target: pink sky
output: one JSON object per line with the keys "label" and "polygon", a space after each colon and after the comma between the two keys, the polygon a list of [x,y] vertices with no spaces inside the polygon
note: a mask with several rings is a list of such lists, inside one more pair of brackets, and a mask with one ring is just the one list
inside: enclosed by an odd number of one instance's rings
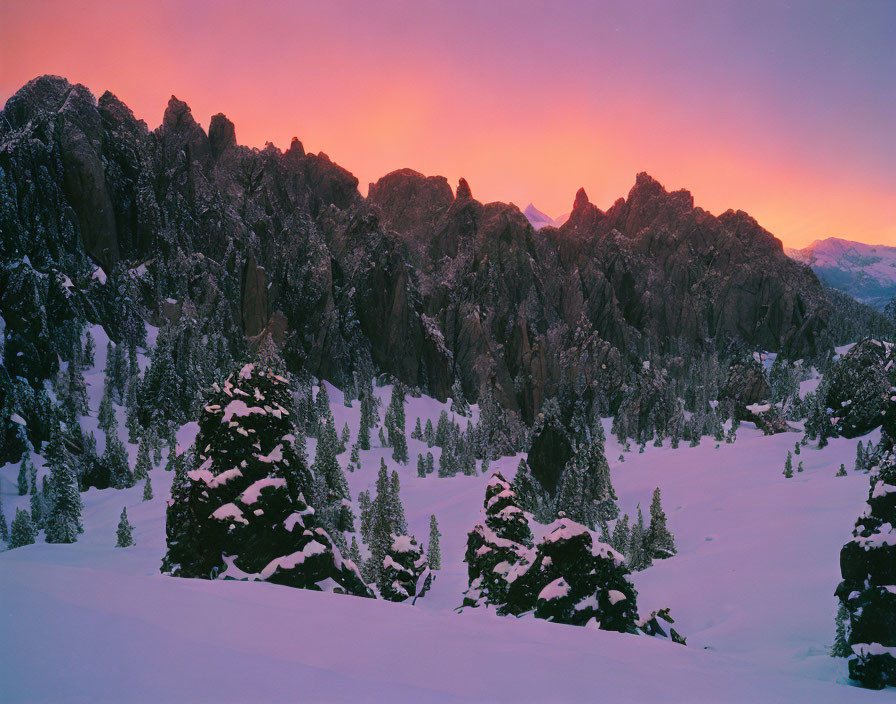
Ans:
{"label": "pink sky", "polygon": [[236,125],[238,142],[259,147],[270,141],[283,149],[297,135],[309,151],[322,151],[360,178],[362,192],[381,175],[401,167],[468,180],[477,199],[530,202],[554,217],[570,209],[576,189],[583,185],[595,203],[604,209],[630,189],[637,171],[647,171],[669,188],[689,188],[697,204],[713,212],[742,208],[791,247],[829,236],[896,245],[896,54],[891,39],[896,31],[896,3],[779,3],[663,2],[365,3],[233,2],[83,3],[6,1],[0,28],[0,102],[37,74],[56,73],[86,85],[97,95],[111,89],[153,128],[158,125],[170,94],[187,101],[203,126],[215,112],[224,112]]}

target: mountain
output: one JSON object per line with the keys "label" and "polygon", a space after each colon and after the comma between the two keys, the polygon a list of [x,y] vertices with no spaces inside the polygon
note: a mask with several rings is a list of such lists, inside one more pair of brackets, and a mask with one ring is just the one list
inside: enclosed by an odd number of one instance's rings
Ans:
{"label": "mountain", "polygon": [[525,209],[523,213],[532,226],[537,230],[547,226],[559,227],[569,218],[569,212],[556,218],[552,218],[536,208],[531,202]]}
{"label": "mountain", "polygon": [[881,311],[896,294],[896,247],[881,245],[871,245],[832,237],[822,240],[817,240],[803,249],[785,249],[789,256],[810,266],[819,278],[828,285],[849,294],[861,302]]}
{"label": "mountain", "polygon": [[566,223],[536,230],[514,204],[478,202],[464,179],[454,192],[445,179],[404,169],[384,176],[362,198],[356,177],[321,153],[308,153],[296,138],[286,150],[240,146],[234,125],[222,114],[213,115],[206,132],[185,103],[172,95],[160,126],[152,131],[109,91],[96,99],[86,87],[52,75],[30,81],[7,101],[0,124],[0,310],[8,332],[4,359],[10,379],[27,378],[36,388],[55,373],[80,320],[103,324],[115,340],[139,334],[138,318],[198,321],[200,335],[220,335],[234,360],[269,336],[275,340],[288,367],[346,387],[359,374],[386,372],[443,400],[456,380],[470,401],[488,390],[500,404],[530,424],[545,401],[563,390],[604,396],[614,405],[627,374],[653,355],[688,358],[705,349],[760,348],[798,357],[824,354],[840,336],[855,340],[869,313],[836,305],[811,270],[787,257],[779,240],[740,210],[715,216],[695,206],[688,191],[669,192],[647,174],[639,174],[630,192],[604,213],[580,189]]}

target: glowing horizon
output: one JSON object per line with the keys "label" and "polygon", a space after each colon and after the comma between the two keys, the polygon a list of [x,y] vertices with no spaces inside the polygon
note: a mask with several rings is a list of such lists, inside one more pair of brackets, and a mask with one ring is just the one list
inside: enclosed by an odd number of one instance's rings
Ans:
{"label": "glowing horizon", "polygon": [[326,7],[260,0],[247,8],[235,3],[169,2],[108,6],[91,0],[78,6],[54,1],[10,4],[0,35],[0,102],[37,75],[51,72],[87,86],[97,96],[109,89],[154,129],[172,93],[189,104],[197,121],[206,129],[211,115],[223,111],[235,124],[238,143],[258,148],[270,141],[283,150],[296,135],[310,152],[322,151],[359,178],[360,189],[398,167],[446,177],[453,186],[464,176],[478,200],[514,202],[522,209],[530,202],[553,218],[569,211],[579,186],[603,210],[628,193],[637,173],[645,170],[670,190],[688,188],[697,205],[717,214],[731,208],[747,211],[788,246],[801,246],[828,236],[896,246],[896,78],[896,51],[889,39],[896,31],[896,5],[883,2],[738,6],[726,3],[600,3],[385,3],[374,6],[335,2]]}

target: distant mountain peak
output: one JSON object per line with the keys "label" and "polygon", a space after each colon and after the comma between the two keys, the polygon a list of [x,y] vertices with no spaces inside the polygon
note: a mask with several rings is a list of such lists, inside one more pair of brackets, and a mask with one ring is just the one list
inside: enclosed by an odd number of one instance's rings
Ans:
{"label": "distant mountain peak", "polygon": [[523,211],[523,214],[534,228],[537,230],[547,226],[558,227],[564,223],[570,214],[566,214],[557,218],[553,218],[537,208],[534,204],[530,202]]}

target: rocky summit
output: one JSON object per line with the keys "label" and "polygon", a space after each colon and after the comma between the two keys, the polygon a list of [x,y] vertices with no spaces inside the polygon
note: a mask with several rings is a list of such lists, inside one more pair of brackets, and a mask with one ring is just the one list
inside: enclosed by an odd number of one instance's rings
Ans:
{"label": "rocky summit", "polygon": [[845,313],[808,267],[787,257],[780,242],[743,211],[729,211],[717,216],[695,206],[689,191],[670,191],[642,172],[627,195],[603,212],[580,189],[565,224],[535,229],[514,204],[479,202],[465,179],[453,190],[444,178],[402,169],[380,178],[363,198],[356,177],[321,153],[308,153],[297,138],[286,151],[239,145],[237,127],[221,113],[212,117],[206,133],[184,101],[172,96],[159,127],[152,131],[110,92],[97,99],[84,87],[50,75],[29,82],[7,102],[0,125],[0,200],[2,317],[16,338],[6,348],[30,350],[25,378],[50,375],[56,363],[54,341],[41,336],[46,315],[56,323],[74,317],[73,307],[119,336],[114,308],[127,287],[117,271],[135,272],[157,260],[179,261],[184,296],[161,296],[159,283],[141,279],[134,294],[155,318],[176,318],[200,302],[213,303],[221,328],[241,330],[248,346],[271,332],[289,366],[343,385],[357,371],[382,371],[443,399],[457,380],[471,401],[488,385],[498,402],[531,424],[544,402],[563,388],[594,388],[610,394],[643,358],[734,345],[784,352],[791,357],[822,355],[856,318],[855,307]]}

